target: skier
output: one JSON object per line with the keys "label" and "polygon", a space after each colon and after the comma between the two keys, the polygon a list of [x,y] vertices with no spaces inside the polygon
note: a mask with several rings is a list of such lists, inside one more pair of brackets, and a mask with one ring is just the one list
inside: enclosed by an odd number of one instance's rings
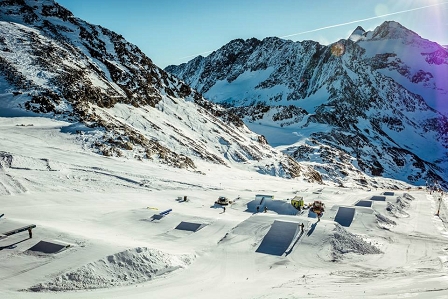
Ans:
{"label": "skier", "polygon": [[227,212],[226,211],[226,207],[224,205],[223,207],[223,213]]}
{"label": "skier", "polygon": [[268,209],[267,208],[265,205],[264,209],[264,213],[266,213]]}
{"label": "skier", "polygon": [[301,233],[304,233],[304,225],[302,222],[300,225],[301,229]]}
{"label": "skier", "polygon": [[259,206],[257,206],[256,209],[257,213],[259,213]]}
{"label": "skier", "polygon": [[29,238],[32,238],[32,229],[30,228],[28,228],[29,236]]}

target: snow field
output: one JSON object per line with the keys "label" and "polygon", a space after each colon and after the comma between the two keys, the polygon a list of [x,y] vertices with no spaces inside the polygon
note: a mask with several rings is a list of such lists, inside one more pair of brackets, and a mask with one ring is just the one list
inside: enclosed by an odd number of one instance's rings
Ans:
{"label": "snow field", "polygon": [[[445,288],[448,250],[446,243],[446,229],[441,218],[434,216],[437,198],[421,190],[394,190],[394,196],[385,196],[386,201],[374,201],[371,208],[353,206],[359,201],[382,195],[383,190],[366,190],[315,184],[266,176],[245,170],[199,164],[201,172],[189,172],[126,159],[105,158],[80,149],[74,136],[58,131],[66,124],[45,119],[0,119],[0,133],[2,144],[0,182],[8,191],[0,194],[0,213],[6,213],[0,220],[0,233],[29,224],[36,224],[31,240],[26,232],[0,240],[0,297],[5,298],[146,298],[150,295],[162,298],[279,298],[315,298],[322,297],[345,298],[395,298],[399,296],[412,296],[420,298],[442,298],[447,295]],[[306,232],[297,235],[283,256],[256,253],[257,249],[274,221],[304,223]],[[304,214],[288,215],[288,201],[296,195],[304,196],[306,204],[321,199],[327,208],[321,222]],[[277,210],[254,214],[245,210],[256,194],[273,194]],[[41,240],[50,242],[71,244],[66,250],[53,254],[36,254],[27,250]],[[339,206],[355,208],[354,219],[348,228],[333,222]],[[174,228],[182,221],[205,224],[198,232],[181,231]],[[226,196],[235,202],[224,211],[213,203],[220,196]],[[159,220],[154,220],[152,216],[168,209],[173,211]],[[21,123],[34,123],[28,127],[15,126]],[[188,197],[187,203],[176,199],[184,196]]]}

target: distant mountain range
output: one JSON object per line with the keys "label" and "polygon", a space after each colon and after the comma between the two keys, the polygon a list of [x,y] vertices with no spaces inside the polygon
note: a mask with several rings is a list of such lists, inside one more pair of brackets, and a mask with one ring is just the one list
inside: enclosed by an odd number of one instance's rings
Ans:
{"label": "distant mountain range", "polygon": [[347,39],[325,46],[313,41],[294,42],[273,37],[262,39],[235,39],[206,57],[199,56],[185,64],[168,66],[165,70],[184,81],[210,101],[221,104],[240,117],[254,131],[265,136],[268,142],[292,156],[296,161],[314,168],[326,179],[342,184],[347,177],[353,177],[360,184],[370,184],[362,174],[398,179],[414,184],[424,185],[426,181],[438,180],[448,184],[448,50],[434,42],[425,39],[396,22],[389,21],[368,32],[358,26]]}
{"label": "distant mountain range", "polygon": [[266,174],[291,178],[300,177],[312,181],[322,182],[321,176],[312,167],[301,165],[289,156],[269,146],[263,136],[254,133],[247,128],[238,116],[220,106],[208,101],[182,81],[154,65],[151,60],[134,45],[128,42],[121,36],[103,27],[93,25],[73,16],[71,12],[51,0],[2,0],[0,4],[0,116],[38,116],[59,119],[72,123],[70,133],[77,134],[80,145],[106,156],[124,157],[156,162],[197,171],[219,165],[244,168]]}

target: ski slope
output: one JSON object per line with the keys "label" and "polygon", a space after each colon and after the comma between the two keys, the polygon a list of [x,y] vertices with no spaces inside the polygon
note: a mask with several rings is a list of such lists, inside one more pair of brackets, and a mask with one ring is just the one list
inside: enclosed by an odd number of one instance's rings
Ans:
{"label": "ski slope", "polygon": [[[448,294],[447,197],[442,198],[440,217],[435,216],[440,195],[414,187],[408,190],[376,190],[341,188],[330,185],[320,185],[258,174],[252,171],[205,164],[199,166],[201,173],[169,168],[147,162],[100,156],[81,148],[72,135],[60,132],[65,123],[43,118],[0,118],[0,174],[0,214],[5,214],[0,220],[0,233],[35,223],[32,239],[25,231],[0,240],[0,298],[47,298],[216,298],[446,298]],[[283,253],[279,255],[256,252],[276,222],[297,225]],[[326,211],[320,222],[304,213],[290,216],[287,203],[296,195],[303,196],[306,203],[319,199],[325,203]],[[258,213],[246,210],[257,194],[272,194],[277,202],[275,210]],[[350,226],[341,226],[335,219],[340,207],[356,209]],[[213,204],[219,196],[226,196],[234,202],[224,210]],[[28,249],[40,243],[37,247],[58,244],[51,254]],[[199,224],[202,228],[195,230],[180,230],[175,228],[182,222]],[[374,196],[385,196],[385,201],[373,201],[372,207],[355,205],[360,201],[369,201]],[[169,213],[157,220],[152,216],[170,209]],[[278,233],[270,242],[283,242]],[[384,191],[394,191],[393,195],[383,195]],[[304,223],[304,233],[297,227]],[[189,201],[177,200],[186,195]]]}

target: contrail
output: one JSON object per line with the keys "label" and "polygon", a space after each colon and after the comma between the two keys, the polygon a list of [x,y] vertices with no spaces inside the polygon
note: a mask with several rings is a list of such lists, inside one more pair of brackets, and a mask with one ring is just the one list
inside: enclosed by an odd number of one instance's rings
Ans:
{"label": "contrail", "polygon": [[192,57],[196,57],[200,55],[208,54],[214,51],[214,50],[210,51],[207,51],[192,55],[182,57],[177,60],[180,60]]}
{"label": "contrail", "polygon": [[442,2],[440,3],[434,4],[420,7],[401,11],[386,14],[379,16],[372,17],[358,20],[348,22],[319,28],[307,31],[282,36],[279,38],[285,38],[303,34],[315,32],[327,29],[332,28],[343,26],[355,23],[381,18],[393,15],[405,13],[418,10],[425,9],[431,7],[443,5],[448,3],[448,2]]}

